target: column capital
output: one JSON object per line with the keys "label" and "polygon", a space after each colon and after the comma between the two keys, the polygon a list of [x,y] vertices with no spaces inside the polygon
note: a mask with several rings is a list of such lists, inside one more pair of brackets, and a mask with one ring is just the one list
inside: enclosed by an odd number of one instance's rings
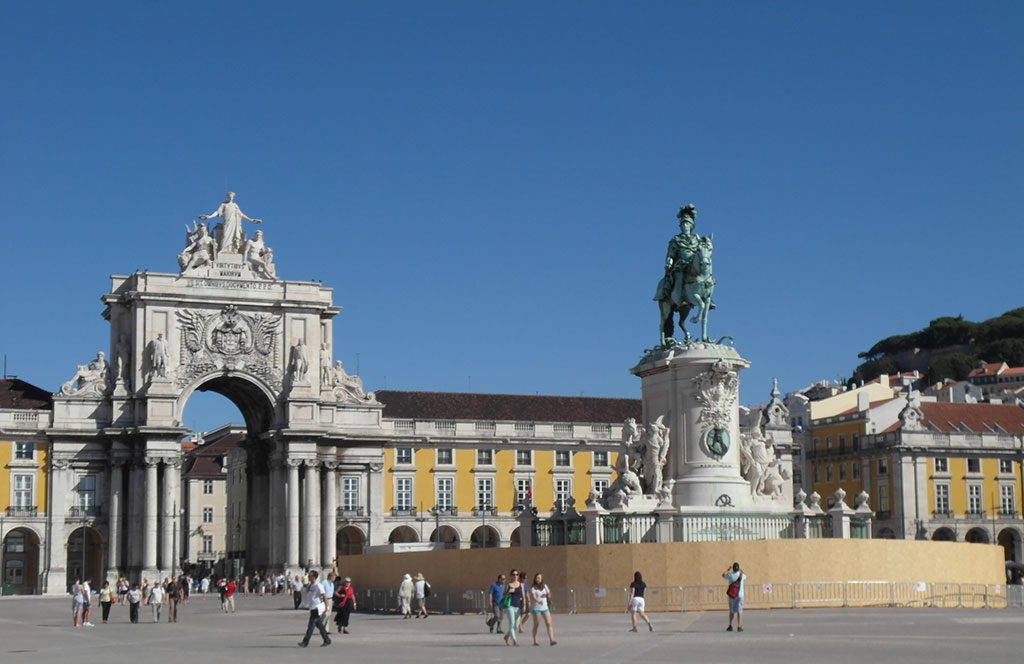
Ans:
{"label": "column capital", "polygon": [[161,462],[162,458],[158,456],[145,455],[140,461],[140,466],[143,466],[147,468],[155,468]]}
{"label": "column capital", "polygon": [[332,472],[338,468],[339,464],[336,460],[328,460],[323,462],[324,467],[327,471]]}
{"label": "column capital", "polygon": [[298,458],[290,458],[283,459],[283,463],[289,468],[294,468],[296,469],[304,465],[304,459]]}
{"label": "column capital", "polygon": [[57,470],[67,470],[70,466],[72,461],[71,457],[57,456],[52,456],[50,462],[53,468]]}
{"label": "column capital", "polygon": [[304,465],[308,468],[313,468],[315,469],[319,467],[320,461],[314,458],[315,459],[303,459]]}
{"label": "column capital", "polygon": [[378,473],[382,471],[384,464],[382,463],[373,462],[367,465],[369,471],[373,473]]}
{"label": "column capital", "polygon": [[171,468],[181,468],[183,461],[179,455],[174,457],[166,457],[162,459],[165,465]]}
{"label": "column capital", "polygon": [[112,456],[109,460],[110,465],[112,469],[116,468],[120,468],[130,463],[132,459],[122,456]]}

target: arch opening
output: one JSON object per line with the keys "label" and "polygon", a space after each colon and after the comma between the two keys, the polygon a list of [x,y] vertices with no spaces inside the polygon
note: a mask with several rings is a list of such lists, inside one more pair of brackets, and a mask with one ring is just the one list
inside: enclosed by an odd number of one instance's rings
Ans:
{"label": "arch opening", "polygon": [[408,526],[400,526],[392,531],[389,536],[389,543],[393,544],[404,543],[414,543],[420,541],[415,530]]}
{"label": "arch opening", "polygon": [[445,549],[458,549],[460,544],[460,538],[458,532],[450,526],[442,525],[431,533],[430,538],[430,542],[440,544]]}
{"label": "arch opening", "polygon": [[471,548],[494,548],[500,546],[500,536],[496,530],[490,526],[479,526],[472,532],[470,543]]}
{"label": "arch opening", "polygon": [[947,527],[942,527],[935,530],[932,536],[932,541],[956,541],[955,533]]}
{"label": "arch opening", "polygon": [[66,584],[69,589],[76,578],[83,580],[91,580],[97,584],[103,577],[103,553],[102,540],[99,533],[93,527],[83,526],[72,531],[67,540],[67,575]]}
{"label": "arch opening", "polygon": [[510,547],[517,547],[521,545],[520,531],[520,527],[516,527],[512,532],[510,536]]}
{"label": "arch opening", "polygon": [[40,576],[39,565],[40,539],[32,530],[22,527],[12,529],[7,533],[2,542],[4,567],[2,571],[4,584],[10,584],[12,593],[18,595],[36,594],[38,582]]}
{"label": "arch opening", "polygon": [[988,532],[981,528],[972,528],[965,534],[965,541],[969,543],[982,543],[986,544],[990,542]]}
{"label": "arch opening", "polygon": [[1021,537],[1019,532],[1012,528],[1005,528],[999,532],[996,543],[1004,549],[1004,561],[1021,562]]}
{"label": "arch opening", "polygon": [[336,542],[337,555],[341,556],[360,555],[363,553],[366,540],[364,533],[356,526],[349,525],[341,528],[337,533]]}

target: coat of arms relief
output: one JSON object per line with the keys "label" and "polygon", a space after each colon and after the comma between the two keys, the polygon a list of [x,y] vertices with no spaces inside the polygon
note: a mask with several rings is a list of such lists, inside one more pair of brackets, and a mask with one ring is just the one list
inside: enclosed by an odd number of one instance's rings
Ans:
{"label": "coat of arms relief", "polygon": [[244,371],[259,377],[278,392],[282,387],[283,373],[277,361],[281,315],[248,314],[240,312],[231,304],[218,313],[183,310],[177,312],[181,328],[181,368],[176,373],[178,385],[183,388],[206,374],[226,370]]}
{"label": "coat of arms relief", "polygon": [[703,451],[712,458],[720,459],[726,455],[731,445],[729,427],[732,417],[732,410],[738,396],[738,375],[726,361],[719,360],[708,370],[703,372],[693,379],[696,389],[696,400],[703,407],[697,420],[702,426],[700,440]]}

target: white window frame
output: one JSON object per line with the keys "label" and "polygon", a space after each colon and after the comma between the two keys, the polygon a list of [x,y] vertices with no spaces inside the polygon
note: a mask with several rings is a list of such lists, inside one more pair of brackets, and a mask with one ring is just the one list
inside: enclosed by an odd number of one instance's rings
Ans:
{"label": "white window frame", "polygon": [[973,514],[978,515],[984,513],[984,504],[983,487],[981,483],[973,482],[967,483],[967,508],[968,514]]}
{"label": "white window frame", "polygon": [[202,491],[203,495],[214,495],[214,480],[208,479],[203,480],[203,487]]}
{"label": "white window frame", "polygon": [[[560,497],[563,498],[563,504],[568,505],[568,499],[572,497],[572,477],[560,477],[553,480],[553,496],[554,504],[557,504]],[[563,485],[568,488],[564,491],[559,488]]]}
{"label": "white window frame", "polygon": [[202,509],[202,523],[207,524],[212,524],[214,521],[214,508],[210,506],[204,506]]}
{"label": "white window frame", "polygon": [[203,535],[201,544],[202,548],[202,553],[207,554],[213,553],[213,535]]}
{"label": "white window frame", "polygon": [[[454,448],[448,447],[444,447],[440,448],[437,448],[435,452],[435,465],[440,466],[453,466],[455,459],[455,452]],[[448,459],[446,460],[442,459],[442,452],[447,453]]]}
{"label": "white window frame", "polygon": [[933,469],[934,473],[939,474],[948,474],[949,463],[947,462],[949,461],[948,457],[935,457],[933,460]]}
{"label": "white window frame", "polygon": [[880,458],[876,460],[876,469],[877,475],[882,476],[888,476],[888,458]]}
{"label": "white window frame", "polygon": [[[341,505],[343,510],[353,510],[358,509],[360,500],[360,479],[358,475],[344,475],[341,479]],[[346,484],[350,481],[354,484],[354,489],[346,488]],[[349,497],[353,500],[349,503]]]}
{"label": "white window frame", "polygon": [[[494,467],[495,451],[492,449],[476,449],[476,466]],[[488,458],[485,462],[481,460],[481,454],[486,454]]]}
{"label": "white window frame", "polygon": [[[11,477],[11,506],[22,509],[30,509],[36,505],[34,496],[35,486],[35,475],[27,473],[14,473]],[[27,488],[23,487],[19,488],[18,483],[23,480],[27,483]],[[19,495],[27,495],[28,500],[19,500]]]}
{"label": "white window frame", "polygon": [[941,514],[948,514],[951,512],[950,501],[950,484],[947,482],[939,482],[935,484],[935,512]]}
{"label": "white window frame", "polygon": [[[414,492],[415,488],[414,483],[414,477],[410,476],[400,476],[395,477],[394,490],[394,508],[401,511],[407,511],[413,509]],[[407,494],[408,499],[408,503],[403,503],[400,497]],[[402,484],[408,482],[408,489],[401,489]]]}
{"label": "white window frame", "polygon": [[878,510],[884,512],[889,511],[889,497],[888,484],[884,483],[879,483],[878,488]]}
{"label": "white window frame", "polygon": [[[533,449],[516,449],[516,466],[522,468],[527,467],[525,468],[533,467]],[[523,454],[527,455],[528,459],[527,463],[522,463],[519,454]]]}
{"label": "white window frame", "polygon": [[608,488],[609,484],[609,480],[606,478],[595,478],[592,482],[592,490],[599,496],[603,495],[604,490]]}
{"label": "white window frame", "polygon": [[[399,447],[395,449],[395,466],[404,466],[413,465],[415,460],[415,450],[411,447]],[[402,457],[404,451],[408,451],[408,460],[403,460]]]}
{"label": "white window frame", "polygon": [[[514,486],[515,490],[516,506],[526,505],[527,498],[528,499],[532,500],[532,495],[533,479],[530,477],[516,477]],[[524,486],[523,483],[525,483],[525,491],[522,490]]]}
{"label": "white window frame", "polygon": [[1013,459],[998,459],[999,467],[999,474],[1006,475],[1013,474]]}
{"label": "white window frame", "polygon": [[442,477],[437,477],[435,483],[435,506],[440,510],[450,510],[454,508],[455,485],[454,487],[455,478],[450,476],[444,476]]}
{"label": "white window frame", "polygon": [[1016,514],[1016,507],[1015,484],[1005,483],[1000,483],[999,506],[1001,514]]}
{"label": "white window frame", "polygon": [[480,509],[494,509],[494,478],[488,477],[478,477],[476,480],[476,506]]}
{"label": "white window frame", "polygon": [[[609,467],[609,452],[605,450],[596,450],[592,452],[592,464],[594,468],[598,468],[605,469]],[[601,460],[603,457],[603,463]]]}
{"label": "white window frame", "polygon": [[32,461],[35,457],[35,444],[31,442],[14,442],[14,454],[13,459],[16,461]]}
{"label": "white window frame", "polygon": [[[97,493],[98,479],[95,474],[84,474],[79,476],[75,486],[75,505],[78,509],[83,510],[94,509],[97,505]],[[81,488],[84,483],[91,484],[92,488],[87,490]]]}
{"label": "white window frame", "polygon": [[[563,469],[572,468],[572,454],[571,450],[555,450],[554,452],[553,467]],[[559,461],[563,455],[567,459],[567,463],[560,463]]]}

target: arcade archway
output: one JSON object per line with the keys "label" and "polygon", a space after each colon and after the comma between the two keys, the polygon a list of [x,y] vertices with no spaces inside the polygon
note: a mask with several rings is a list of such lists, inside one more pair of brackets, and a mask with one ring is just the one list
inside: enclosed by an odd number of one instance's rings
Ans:
{"label": "arcade archway", "polygon": [[70,535],[67,542],[67,587],[71,586],[76,578],[84,581],[91,579],[95,585],[103,578],[103,550],[101,537],[95,529],[86,525],[73,531]]}
{"label": "arcade archway", "polygon": [[470,542],[471,548],[494,548],[500,546],[500,536],[496,530],[490,526],[479,526],[472,533]]}
{"label": "arcade archway", "polygon": [[40,542],[38,537],[30,528],[18,527],[7,533],[3,540],[3,584],[10,584],[12,593],[17,595],[30,594],[37,594],[40,575],[39,564]]}
{"label": "arcade archway", "polygon": [[460,539],[459,534],[455,529],[450,526],[443,525],[433,531],[430,536],[430,542],[439,544],[446,549],[458,549],[460,544]]}
{"label": "arcade archway", "polygon": [[408,526],[401,526],[391,531],[388,542],[392,544],[401,543],[414,543],[420,541],[415,530]]}
{"label": "arcade archway", "polygon": [[987,544],[990,540],[988,532],[981,528],[972,528],[965,534],[965,541],[969,543],[980,543]]}
{"label": "arcade archway", "polygon": [[349,525],[343,527],[338,531],[336,544],[338,556],[361,555],[365,546],[366,538],[363,532],[356,526]]}
{"label": "arcade archway", "polygon": [[937,528],[932,535],[932,541],[956,541],[955,533],[950,529],[945,527]]}
{"label": "arcade archway", "polygon": [[999,532],[997,539],[998,545],[1002,547],[1004,551],[1004,559],[1007,561],[1022,562],[1021,555],[1021,536],[1019,532],[1012,528],[1005,528]]}

